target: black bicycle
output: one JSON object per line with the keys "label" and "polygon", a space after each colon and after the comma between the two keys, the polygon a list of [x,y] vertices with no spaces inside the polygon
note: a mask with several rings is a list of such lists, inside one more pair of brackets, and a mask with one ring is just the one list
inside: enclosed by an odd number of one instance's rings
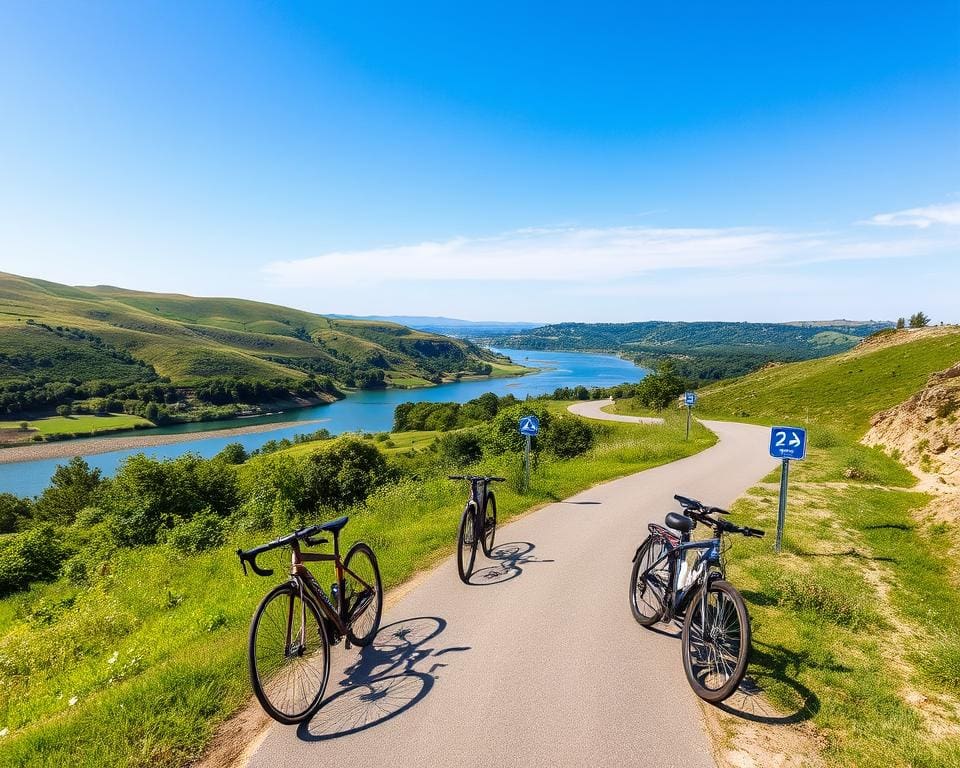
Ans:
{"label": "black bicycle", "polygon": [[471,486],[470,497],[465,506],[461,519],[458,534],[458,571],[460,578],[464,583],[468,583],[473,570],[478,542],[480,542],[484,554],[489,557],[493,549],[497,519],[496,497],[488,485],[493,482],[503,482],[507,478],[492,476],[451,475],[448,479],[469,481]]}
{"label": "black bicycle", "polygon": [[[338,536],[349,519],[344,516],[323,524],[308,527],[247,551],[236,550],[246,574],[247,564],[260,576],[271,576],[274,570],[257,566],[257,556],[271,550],[288,546],[291,550],[290,580],[276,587],[265,596],[254,613],[249,631],[248,662],[253,690],[266,712],[281,723],[292,724],[306,720],[320,708],[329,676],[330,648],[346,636],[346,645],[368,646],[379,630],[383,604],[382,583],[376,556],[367,544],[356,542],[341,561]],[[336,579],[328,595],[303,563],[328,561],[334,564]],[[326,532],[333,535],[333,554],[303,552],[300,545],[317,546],[329,542],[317,535]]]}
{"label": "black bicycle", "polygon": [[[667,528],[653,523],[648,526],[649,534],[635,553],[630,585],[630,605],[635,619],[643,626],[683,619],[681,643],[684,669],[689,683],[698,696],[711,703],[718,703],[729,697],[738,687],[746,671],[750,645],[750,622],[745,602],[737,590],[726,580],[723,558],[723,535],[733,533],[759,538],[765,535],[764,531],[736,525],[715,516],[730,514],[724,509],[705,506],[698,501],[677,495],[675,499],[683,508],[683,514],[667,513],[665,521]],[[691,533],[699,522],[713,528],[713,537],[691,542]]]}

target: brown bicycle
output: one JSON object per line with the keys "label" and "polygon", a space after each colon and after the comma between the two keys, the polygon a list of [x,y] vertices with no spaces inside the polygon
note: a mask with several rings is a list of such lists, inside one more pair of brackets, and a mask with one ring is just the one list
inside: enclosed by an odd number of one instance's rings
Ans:
{"label": "brown bicycle", "polygon": [[[236,550],[245,572],[248,564],[259,576],[271,576],[274,570],[258,566],[256,556],[273,549],[291,547],[290,580],[277,586],[265,596],[254,613],[250,626],[248,652],[249,671],[254,692],[266,712],[280,723],[293,724],[307,720],[320,708],[329,676],[330,648],[345,637],[346,645],[368,646],[379,630],[383,604],[382,585],[377,559],[369,546],[361,542],[355,543],[341,561],[338,536],[349,519],[344,516],[323,524],[308,527],[249,550]],[[328,595],[304,563],[326,561],[334,563],[337,578]],[[301,546],[318,546],[329,542],[318,535],[326,532],[333,536],[333,554],[303,552]]]}

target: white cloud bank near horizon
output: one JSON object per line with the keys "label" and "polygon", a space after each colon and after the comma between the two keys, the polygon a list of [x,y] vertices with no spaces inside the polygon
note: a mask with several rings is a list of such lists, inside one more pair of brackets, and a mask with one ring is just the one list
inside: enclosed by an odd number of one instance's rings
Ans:
{"label": "white cloud bank near horizon", "polygon": [[[271,262],[262,268],[266,278],[276,286],[302,287],[341,284],[473,280],[595,283],[634,279],[669,270],[739,270],[835,262],[914,257],[941,253],[960,244],[955,233],[918,232],[906,237],[865,230],[842,232],[797,232],[751,227],[705,228],[612,227],[598,228],[568,226],[552,228],[529,228],[487,237],[457,237],[446,240],[346,251],[333,251],[302,259]],[[960,225],[960,204],[943,204],[877,215],[868,221],[881,227],[912,227],[928,231],[935,225]]]}

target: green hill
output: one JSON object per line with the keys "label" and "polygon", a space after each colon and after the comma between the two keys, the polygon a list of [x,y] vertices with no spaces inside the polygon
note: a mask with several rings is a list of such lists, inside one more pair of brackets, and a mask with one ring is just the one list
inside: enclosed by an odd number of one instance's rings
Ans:
{"label": "green hill", "polygon": [[543,326],[514,333],[485,337],[483,341],[505,347],[554,350],[612,351],[631,358],[641,365],[654,368],[662,360],[671,359],[679,373],[689,378],[710,381],[741,375],[771,362],[789,362],[821,357],[851,348],[871,333],[890,327],[889,323],[839,320],[807,323],[676,322],[651,321],[628,323],[563,323]]}
{"label": "green hill", "polygon": [[859,435],[865,432],[873,415],[902,402],[922,388],[930,374],[948,368],[960,359],[960,327],[949,327],[884,332],[866,340],[852,350],[822,359],[772,366],[740,378],[716,383],[702,390],[698,407],[702,412],[766,423],[785,420],[801,425],[813,422],[830,425]]}
{"label": "green hill", "polygon": [[214,378],[266,382],[304,382],[320,376],[330,384],[348,387],[404,386],[425,385],[463,376],[516,372],[523,370],[469,342],[415,330],[389,322],[337,319],[285,307],[246,300],[149,293],[104,286],[72,287],[0,272],[0,411],[13,415],[72,399],[61,393],[72,387],[85,387],[77,396],[110,395],[119,388],[165,381],[178,387],[198,387]]}

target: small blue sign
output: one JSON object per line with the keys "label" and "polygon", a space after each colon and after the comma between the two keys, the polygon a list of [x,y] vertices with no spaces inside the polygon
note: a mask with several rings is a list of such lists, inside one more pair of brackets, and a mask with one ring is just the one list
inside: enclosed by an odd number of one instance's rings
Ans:
{"label": "small blue sign", "polygon": [[806,440],[806,433],[804,428],[779,426],[773,426],[771,430],[769,453],[773,458],[799,460],[805,458]]}
{"label": "small blue sign", "polygon": [[521,417],[519,421],[519,432],[524,435],[531,436],[537,435],[540,427],[539,420],[536,416],[532,415]]}
{"label": "small blue sign", "polygon": [[684,395],[684,402],[687,407],[695,405],[697,398],[696,392],[691,391],[687,391]]}

